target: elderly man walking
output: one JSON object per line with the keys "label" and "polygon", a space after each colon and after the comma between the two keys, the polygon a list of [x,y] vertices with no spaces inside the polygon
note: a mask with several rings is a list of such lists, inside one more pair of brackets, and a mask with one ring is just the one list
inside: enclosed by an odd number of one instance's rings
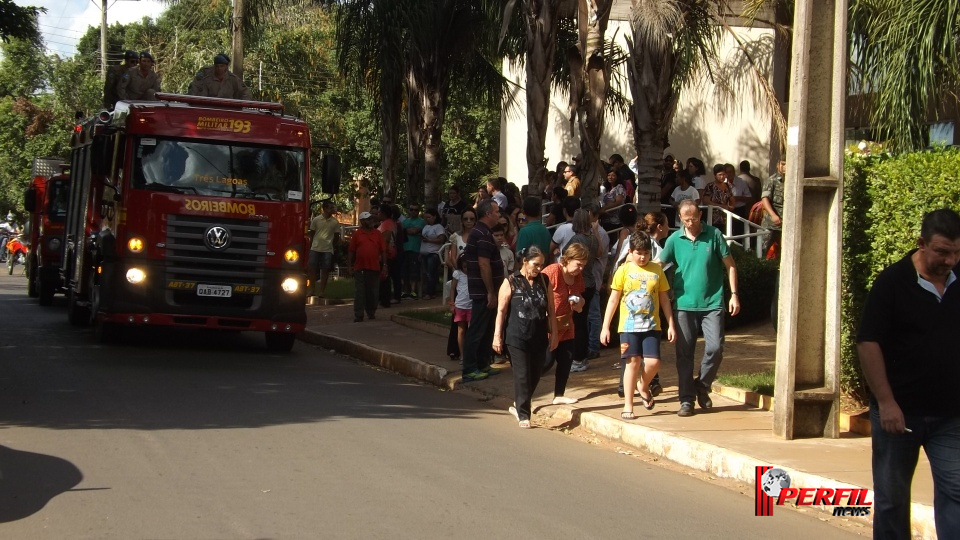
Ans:
{"label": "elderly man walking", "polygon": [[470,323],[465,337],[464,348],[462,352],[463,366],[462,382],[481,380],[500,371],[490,367],[492,360],[493,324],[497,309],[498,291],[504,278],[504,267],[500,255],[499,247],[494,240],[491,230],[497,223],[500,216],[499,205],[492,199],[485,199],[478,204],[477,209],[478,222],[470,233],[464,252],[467,265],[468,289],[472,304]]}
{"label": "elderly man walking", "polygon": [[[717,374],[722,360],[724,337],[724,271],[729,279],[731,297],[727,307],[731,315],[736,315],[740,309],[737,270],[728,246],[721,232],[715,227],[702,223],[700,210],[693,200],[683,200],[677,209],[683,227],[669,237],[658,259],[664,265],[671,263],[675,265],[674,289],[677,308],[677,323],[676,358],[678,377],[680,406],[678,416],[685,417],[694,415],[694,398],[703,410],[712,408],[712,401],[709,396],[711,385]],[[705,348],[698,377],[694,378],[693,361],[697,338],[701,330],[705,340]]]}
{"label": "elderly man walking", "polygon": [[937,537],[943,539],[960,538],[960,404],[955,395],[960,378],[960,355],[955,336],[960,324],[960,285],[956,282],[960,267],[960,215],[950,209],[939,209],[924,215],[916,248],[882,271],[874,282],[866,302],[857,339],[860,362],[872,394],[870,405],[874,499],[873,532],[875,539],[911,539],[911,484],[922,446],[928,458],[934,481],[934,515]]}

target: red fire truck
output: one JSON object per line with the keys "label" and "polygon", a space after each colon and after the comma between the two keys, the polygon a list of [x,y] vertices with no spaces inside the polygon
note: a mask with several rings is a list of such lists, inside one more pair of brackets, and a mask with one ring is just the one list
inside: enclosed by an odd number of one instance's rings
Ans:
{"label": "red fire truck", "polygon": [[[264,332],[268,349],[288,352],[305,324],[307,223],[309,217],[311,141],[306,122],[283,114],[280,104],[159,93],[154,102],[119,102],[111,113],[106,111],[77,125],[72,140],[71,184],[65,237],[63,274],[68,293],[68,318],[75,325],[93,324],[99,341],[110,341],[122,325],[154,325]],[[335,193],[339,186],[339,161],[336,155],[312,155],[322,166],[324,192]]]}
{"label": "red fire truck", "polygon": [[[28,233],[30,252],[27,262],[28,290],[29,297],[39,297],[39,304],[46,306],[52,304],[54,293],[63,291],[60,273],[64,227],[66,215],[69,185],[68,165],[60,160],[53,158],[36,158],[34,162],[33,179],[24,196],[24,206],[30,216],[25,228]],[[37,165],[42,161],[47,161],[47,168]]]}

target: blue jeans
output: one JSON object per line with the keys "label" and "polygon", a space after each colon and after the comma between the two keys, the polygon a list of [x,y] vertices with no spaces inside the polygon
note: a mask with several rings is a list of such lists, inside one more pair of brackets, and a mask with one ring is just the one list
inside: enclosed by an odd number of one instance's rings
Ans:
{"label": "blue jeans", "polygon": [[892,434],[881,430],[878,405],[872,401],[870,407],[872,442],[872,462],[874,493],[874,508],[873,521],[874,539],[911,539],[910,513],[912,480],[919,457],[919,450],[922,446],[930,462],[934,483],[934,516],[938,538],[947,539],[960,538],[960,417],[947,418],[939,417],[905,416],[905,424],[913,433]]}
{"label": "blue jeans", "polygon": [[[693,403],[696,397],[696,385],[710,388],[718,372],[722,359],[724,340],[724,309],[720,308],[712,311],[677,311],[676,348],[676,362],[678,375],[679,399],[680,403]],[[693,358],[699,331],[702,331],[705,341],[705,351],[700,365],[699,382],[694,380]]]}
{"label": "blue jeans", "polygon": [[601,295],[598,290],[592,298],[588,307],[588,351],[590,354],[599,353],[601,344],[599,338],[602,324],[601,299]]}

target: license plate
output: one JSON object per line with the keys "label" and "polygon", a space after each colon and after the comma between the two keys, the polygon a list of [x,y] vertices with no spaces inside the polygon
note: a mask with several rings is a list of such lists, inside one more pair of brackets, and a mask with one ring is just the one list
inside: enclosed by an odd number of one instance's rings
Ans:
{"label": "license plate", "polygon": [[216,297],[232,297],[232,286],[227,286],[217,285],[197,284],[197,296]]}

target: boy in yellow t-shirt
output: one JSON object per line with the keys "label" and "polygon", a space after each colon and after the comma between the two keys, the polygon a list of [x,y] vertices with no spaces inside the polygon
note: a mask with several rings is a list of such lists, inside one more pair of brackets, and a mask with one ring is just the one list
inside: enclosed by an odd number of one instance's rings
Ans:
{"label": "boy in yellow t-shirt", "polygon": [[601,342],[605,345],[610,342],[610,325],[615,311],[619,305],[619,327],[621,350],[621,361],[625,363],[624,389],[624,409],[621,415],[623,419],[631,420],[636,418],[633,411],[633,388],[637,387],[638,376],[641,382],[640,399],[647,410],[653,410],[654,400],[649,385],[659,368],[660,352],[661,322],[659,316],[661,305],[667,318],[667,337],[670,342],[675,341],[674,319],[668,293],[670,286],[659,264],[651,262],[652,239],[645,232],[637,231],[629,237],[629,250],[625,262],[615,271],[600,337]]}

